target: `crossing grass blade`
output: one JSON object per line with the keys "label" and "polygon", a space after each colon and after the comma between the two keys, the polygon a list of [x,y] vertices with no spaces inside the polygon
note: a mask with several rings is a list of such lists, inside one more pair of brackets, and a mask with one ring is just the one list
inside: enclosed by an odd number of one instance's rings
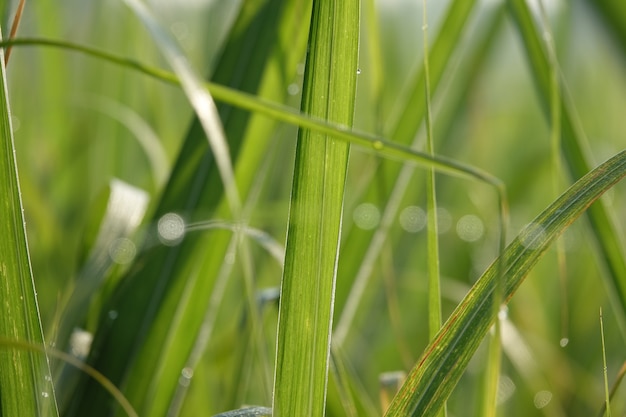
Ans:
{"label": "crossing grass blade", "polygon": [[[492,307],[497,286],[499,260],[496,260],[479,279],[443,326],[433,342],[428,346],[390,406],[385,417],[416,416],[429,417],[437,414],[465,370],[469,361],[496,318]],[[580,179],[528,225],[505,250],[501,256],[504,263],[504,299],[509,301],[528,273],[556,238],[591,206],[606,191],[626,175],[626,151],[622,151]]]}
{"label": "crossing grass blade", "polygon": [[[0,316],[0,336],[4,339],[28,343],[45,348],[26,238],[25,223],[19,184],[6,84],[5,65],[0,61],[0,174],[3,178],[0,182],[0,298],[2,309]],[[37,352],[21,350],[0,342],[0,415],[7,417],[30,415],[35,416],[58,416],[47,355]]]}
{"label": "crossing grass blade", "polygon": [[[349,147],[348,143],[308,130],[300,129],[298,136],[289,218],[284,272],[281,285],[273,407],[273,416],[323,416],[325,408],[335,283]],[[302,100],[302,109],[304,113],[350,127],[353,121],[357,74],[360,4],[359,0],[334,1],[314,0]]]}
{"label": "crossing grass blade", "polygon": [[[606,267],[608,273],[603,274],[605,284],[619,323],[623,338],[626,339],[626,254],[623,241],[616,231],[618,230],[613,214],[605,202],[601,200],[587,211],[587,218],[591,226],[591,230],[597,244],[600,260]],[[534,20],[526,2],[522,0],[509,0],[509,5],[523,43],[532,73],[547,120],[551,117],[550,105],[553,89],[551,85],[552,68],[550,64],[550,58],[542,39],[541,33]],[[575,114],[572,102],[566,94],[566,88],[560,88],[561,149],[570,174],[574,179],[582,177],[592,166],[585,136]]]}

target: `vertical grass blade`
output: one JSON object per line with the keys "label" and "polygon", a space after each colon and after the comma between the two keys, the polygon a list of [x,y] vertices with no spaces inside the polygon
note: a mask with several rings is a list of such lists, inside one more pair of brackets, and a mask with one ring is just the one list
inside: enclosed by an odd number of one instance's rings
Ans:
{"label": "vertical grass blade", "polygon": [[[443,326],[436,338],[427,348],[386,413],[387,417],[414,416],[431,417],[437,414],[465,370],[469,361],[496,318],[492,308],[499,278],[500,259],[497,259],[479,279]],[[557,237],[606,191],[626,175],[626,151],[622,151],[580,179],[529,224],[505,250],[502,255],[504,276],[503,295],[508,302],[530,270]]]}
{"label": "vertical grass blade", "polygon": [[[0,174],[2,178],[0,185],[0,303],[2,310],[0,317],[0,337],[19,342],[26,342],[44,348],[44,342],[35,289],[30,264],[18,177],[7,93],[5,66],[0,61]],[[17,349],[13,346],[0,346],[0,414],[5,417],[32,416],[58,416],[47,356],[39,352]]]}
{"label": "vertical grass blade", "polygon": [[[349,145],[333,138],[306,130],[299,130],[289,218],[284,272],[281,288],[276,369],[273,406],[274,416],[324,416],[335,283]],[[302,111],[313,116],[347,126],[352,126],[357,73],[360,5],[358,0],[335,1],[331,0],[314,0],[302,102]]]}

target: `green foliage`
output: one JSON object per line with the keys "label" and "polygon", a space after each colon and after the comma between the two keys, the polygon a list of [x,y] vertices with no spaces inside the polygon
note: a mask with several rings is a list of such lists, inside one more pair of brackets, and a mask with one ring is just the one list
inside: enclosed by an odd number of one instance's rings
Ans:
{"label": "green foliage", "polygon": [[[445,403],[451,415],[593,415],[602,410],[608,397],[614,416],[626,409],[622,386],[626,322],[626,259],[619,217],[625,208],[624,187],[616,182],[625,174],[624,134],[624,8],[611,1],[582,1],[560,6],[544,0],[545,14],[521,0],[495,4],[463,0],[429,2],[427,18],[418,3],[405,1],[270,0],[162,2],[28,2],[18,39],[2,43],[15,45],[0,96],[1,248],[0,415],[127,415],[115,385],[140,416],[257,415],[281,415],[377,416],[437,415]],[[12,6],[6,1],[1,8],[6,27]],[[549,245],[562,234],[560,255]],[[445,324],[431,341],[440,313]],[[604,310],[602,338],[597,311]],[[489,345],[483,342],[495,322]]]}

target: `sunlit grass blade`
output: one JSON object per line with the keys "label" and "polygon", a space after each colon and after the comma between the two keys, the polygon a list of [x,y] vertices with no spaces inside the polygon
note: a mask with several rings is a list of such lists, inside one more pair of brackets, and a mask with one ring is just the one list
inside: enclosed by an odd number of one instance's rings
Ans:
{"label": "sunlit grass blade", "polygon": [[[4,63],[0,63],[0,174],[2,178],[0,182],[0,256],[0,303],[2,310],[0,317],[0,337],[17,342],[25,342],[44,347],[44,340],[39,315],[36,293],[31,270],[22,205],[7,93]],[[0,414],[5,417],[30,416],[58,416],[56,403],[47,356],[33,352],[21,350],[0,344]]]}
{"label": "sunlit grass blade", "polygon": [[[289,217],[284,273],[281,286],[273,408],[273,416],[323,416],[325,408],[335,283],[345,183],[350,144],[309,130],[299,130]],[[305,113],[349,127],[353,120],[357,78],[360,5],[359,0],[334,1],[314,0],[302,100],[302,108]]]}
{"label": "sunlit grass blade", "polygon": [[[590,208],[587,212],[592,232],[599,249],[599,257],[606,267],[609,273],[603,274],[604,282],[622,332],[622,336],[626,339],[626,255],[622,239],[618,234],[615,219],[605,202],[601,200]],[[509,0],[509,5],[525,47],[528,60],[547,118],[550,119],[550,98],[553,90],[550,83],[552,71],[549,57],[541,36],[526,2],[522,0]],[[561,128],[561,147],[566,164],[572,177],[579,178],[589,171],[591,165],[585,137],[579,122],[576,117],[571,101],[561,88],[560,116]]]}
{"label": "sunlit grass blade", "polygon": [[[436,338],[427,348],[393,402],[386,416],[416,416],[429,417],[437,414],[465,370],[469,361],[494,321],[493,300],[499,276],[499,260],[496,260],[480,278],[449,318]],[[504,263],[504,297],[508,302],[528,273],[556,238],[608,189],[626,175],[626,150],[599,166],[579,180],[528,225],[506,249],[501,256]]]}

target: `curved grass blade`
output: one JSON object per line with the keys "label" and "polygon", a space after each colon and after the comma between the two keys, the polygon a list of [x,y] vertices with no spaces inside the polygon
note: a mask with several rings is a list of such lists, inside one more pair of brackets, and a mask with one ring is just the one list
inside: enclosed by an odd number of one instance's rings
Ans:
{"label": "curved grass blade", "polygon": [[[273,416],[323,416],[325,408],[335,283],[349,147],[348,143],[308,130],[300,129],[298,138],[288,226],[284,272],[281,285],[273,407]],[[302,108],[305,113],[346,126],[352,126],[357,79],[360,6],[359,0],[340,1],[314,0],[302,100]]]}
{"label": "curved grass blade", "polygon": [[[626,254],[623,241],[617,233],[616,220],[603,201],[599,201],[586,212],[598,247],[600,260],[606,267],[608,274],[602,274],[612,306],[615,311],[623,338],[626,339]],[[509,0],[509,5],[524,45],[528,59],[546,116],[550,121],[551,83],[552,70],[548,52],[526,2],[522,0]],[[565,92],[565,88],[560,88],[561,142],[561,147],[569,172],[574,179],[582,177],[591,167],[590,158],[585,136],[575,116],[573,105]]]}
{"label": "curved grass blade", "polygon": [[[463,373],[470,359],[496,318],[492,306],[498,278],[499,258],[484,273],[449,318],[435,339],[427,348],[398,394],[394,399],[386,416],[391,417],[420,416],[427,417],[436,416]],[[626,175],[626,151],[622,151],[580,179],[529,224],[505,250],[501,257],[504,264],[504,298],[508,302],[528,273],[556,238],[606,191]]]}
{"label": "curved grass blade", "polygon": [[115,385],[97,370],[87,365],[81,360],[70,354],[53,348],[45,348],[41,345],[37,345],[30,343],[11,340],[0,337],[0,346],[4,347],[8,347],[25,351],[36,352],[43,356],[53,357],[62,361],[67,364],[71,365],[81,371],[88,375],[99,383],[103,388],[109,392],[112,396],[120,405],[126,414],[130,417],[138,417],[132,406]]}
{"label": "curved grass blade", "polygon": [[[6,339],[26,342],[43,347],[44,341],[30,263],[18,176],[6,84],[5,64],[0,63],[0,174],[3,178],[0,182],[0,193],[2,197],[0,205],[0,303],[2,310],[0,317],[0,336]],[[13,349],[1,349],[0,354],[0,415],[7,417],[30,415],[35,416],[57,416],[58,412],[47,357],[33,352]]]}
{"label": "curved grass blade", "polygon": [[[213,82],[205,82],[205,86],[216,100],[255,113],[322,134],[362,147],[384,157],[417,164],[427,167],[433,167],[439,172],[463,178],[473,179],[502,189],[501,180],[478,168],[445,156],[434,156],[381,136],[369,134],[346,128],[346,126],[301,113],[285,105]],[[68,42],[37,38],[21,38],[12,40],[0,42],[0,47],[5,47],[11,45],[38,45],[73,50],[133,69],[168,83],[179,85],[180,82],[175,74],[156,68],[144,65],[134,60],[122,57],[89,47]]]}

